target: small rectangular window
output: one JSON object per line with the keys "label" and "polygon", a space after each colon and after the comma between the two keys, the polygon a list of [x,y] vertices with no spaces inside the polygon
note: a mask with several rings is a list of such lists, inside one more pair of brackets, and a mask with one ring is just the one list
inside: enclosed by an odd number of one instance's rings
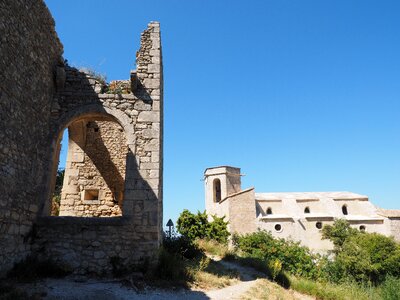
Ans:
{"label": "small rectangular window", "polygon": [[97,189],[86,189],[88,190],[84,190],[84,200],[99,200],[99,190]]}

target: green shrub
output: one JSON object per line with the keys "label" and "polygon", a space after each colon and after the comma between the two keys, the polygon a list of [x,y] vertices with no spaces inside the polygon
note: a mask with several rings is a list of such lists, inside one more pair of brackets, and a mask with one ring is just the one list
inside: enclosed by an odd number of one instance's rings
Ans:
{"label": "green shrub", "polygon": [[172,253],[163,248],[161,248],[159,253],[158,262],[156,269],[156,274],[158,278],[170,281],[175,281],[177,282],[182,281],[186,281],[190,280],[190,273],[187,271],[182,257],[176,253]]}
{"label": "green shrub", "polygon": [[209,222],[206,212],[200,213],[194,214],[189,211],[185,209],[180,215],[177,221],[177,228],[178,232],[189,239],[193,241],[197,239],[210,239],[215,240],[222,243],[226,243],[229,236],[230,235],[227,229],[228,222],[224,221],[224,217],[220,218],[216,216],[212,216],[214,221]]}
{"label": "green shrub", "polygon": [[337,255],[336,258],[335,263],[340,266],[342,273],[342,277],[348,277],[360,282],[369,282],[378,283],[383,281],[387,275],[400,276],[400,247],[393,239],[376,233],[363,233],[348,237],[343,244],[342,249]]}
{"label": "green shrub", "polygon": [[383,300],[396,300],[400,299],[400,279],[389,275],[383,283],[381,289],[381,295]]}
{"label": "green shrub", "polygon": [[315,263],[319,258],[319,256],[313,255],[308,248],[302,246],[297,242],[274,238],[270,232],[260,230],[254,233],[234,237],[233,241],[236,247],[251,257],[260,259],[268,263],[277,261],[281,262],[282,269],[294,275],[303,276],[309,278],[315,278],[318,270]]}
{"label": "green shrub", "polygon": [[375,284],[382,282],[387,275],[400,276],[400,245],[393,240],[395,239],[376,233],[367,233],[351,228],[347,220],[340,219],[335,221],[333,225],[327,225],[322,230],[323,238],[330,239],[334,245],[335,260],[325,263],[325,272],[324,277],[334,282],[356,281],[360,283],[367,283],[371,282]]}
{"label": "green shrub", "polygon": [[359,233],[358,229],[351,228],[350,225],[348,221],[344,219],[338,219],[336,220],[335,220],[333,225],[325,225],[322,229],[322,239],[327,239],[331,240],[334,245],[334,252],[337,253],[340,251],[345,241],[351,236],[353,236]]}
{"label": "green shrub", "polygon": [[196,243],[185,236],[172,236],[170,237],[165,237],[163,241],[163,246],[165,250],[172,254],[175,254],[188,259],[192,259],[201,255],[202,253],[201,248],[200,250]]}

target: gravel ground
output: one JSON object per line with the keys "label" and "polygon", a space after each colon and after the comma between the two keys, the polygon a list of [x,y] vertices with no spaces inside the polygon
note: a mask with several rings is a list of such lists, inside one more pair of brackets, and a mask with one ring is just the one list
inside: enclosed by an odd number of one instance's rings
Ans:
{"label": "gravel ground", "polygon": [[[114,280],[110,281],[69,277],[62,279],[47,279],[31,284],[27,284],[20,287],[32,294],[32,299],[57,300],[110,300],[143,299],[157,300],[166,299],[170,300],[181,299],[191,299],[195,300],[210,299],[216,300],[229,299],[239,299],[246,294],[246,292],[256,284],[257,278],[263,277],[262,274],[249,267],[244,267],[232,262],[218,261],[221,265],[227,268],[239,270],[241,281],[238,283],[228,287],[216,290],[205,291],[199,290],[188,290],[182,289],[172,290],[168,290],[148,288],[139,289],[130,284],[124,284],[120,281]],[[291,291],[291,295],[296,299],[303,300],[310,300],[314,298]],[[215,260],[220,260],[216,257],[210,257]]]}

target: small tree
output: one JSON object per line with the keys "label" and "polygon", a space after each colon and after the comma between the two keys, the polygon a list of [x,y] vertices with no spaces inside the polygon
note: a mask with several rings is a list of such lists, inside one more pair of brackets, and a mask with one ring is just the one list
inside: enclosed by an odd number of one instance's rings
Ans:
{"label": "small tree", "polygon": [[178,218],[177,223],[177,229],[179,233],[185,236],[191,240],[199,239],[210,239],[215,240],[219,242],[226,243],[229,236],[230,235],[227,229],[228,222],[224,221],[224,217],[221,218],[216,216],[212,216],[213,220],[212,222],[209,222],[207,217],[206,210],[202,213],[198,211],[197,214],[192,214],[189,210],[185,209]]}
{"label": "small tree", "polygon": [[336,219],[333,225],[325,225],[322,230],[322,239],[328,239],[332,241],[334,245],[334,253],[337,253],[336,254],[341,250],[344,243],[349,237],[358,234],[359,232],[358,230],[350,227],[350,225],[348,221],[344,219]]}

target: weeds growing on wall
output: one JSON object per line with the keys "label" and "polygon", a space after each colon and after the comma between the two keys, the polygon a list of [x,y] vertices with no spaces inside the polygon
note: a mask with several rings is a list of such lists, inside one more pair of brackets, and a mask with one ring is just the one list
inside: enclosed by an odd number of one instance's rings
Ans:
{"label": "weeds growing on wall", "polygon": [[104,85],[108,84],[107,83],[107,76],[103,73],[101,73],[92,68],[88,67],[82,67],[78,69],[80,70],[79,71],[89,75],[90,76],[96,80]]}

